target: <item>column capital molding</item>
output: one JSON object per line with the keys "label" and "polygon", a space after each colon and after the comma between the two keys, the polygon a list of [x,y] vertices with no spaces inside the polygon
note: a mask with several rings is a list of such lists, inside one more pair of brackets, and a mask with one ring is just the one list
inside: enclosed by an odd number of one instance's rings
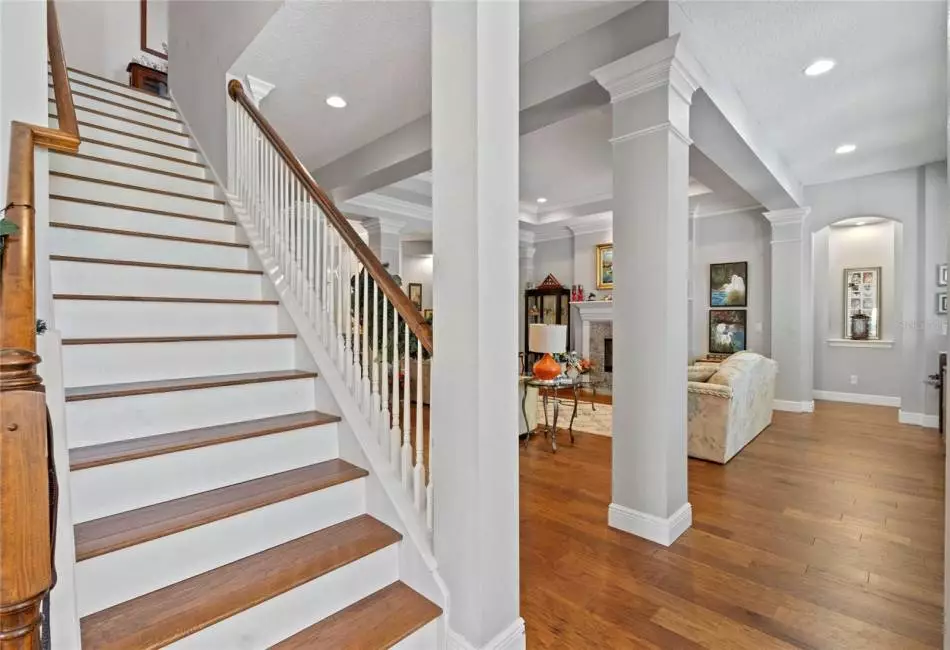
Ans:
{"label": "column capital molding", "polygon": [[643,93],[665,86],[672,88],[688,104],[690,104],[692,95],[699,87],[697,70],[699,66],[683,45],[679,34],[677,34],[594,70],[591,74],[611,95],[611,103],[616,103]]}
{"label": "column capital molding", "polygon": [[405,225],[405,223],[401,221],[376,217],[378,218],[365,218],[361,220],[362,226],[366,229],[367,233],[373,234],[398,235]]}
{"label": "column capital molding", "polygon": [[275,85],[262,79],[249,75],[245,75],[245,80],[250,92],[252,98],[255,105],[259,108],[261,103],[270,93],[275,87]]}
{"label": "column capital molding", "polygon": [[536,247],[533,243],[519,242],[519,259],[529,259],[533,260],[536,251]]}
{"label": "column capital molding", "polygon": [[805,206],[764,212],[763,215],[773,226],[793,225],[802,223],[810,213],[811,207]]}

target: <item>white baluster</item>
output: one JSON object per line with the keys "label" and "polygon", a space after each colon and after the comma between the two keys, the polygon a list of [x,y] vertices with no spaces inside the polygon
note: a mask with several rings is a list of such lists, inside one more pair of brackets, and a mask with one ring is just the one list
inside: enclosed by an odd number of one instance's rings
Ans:
{"label": "white baluster", "polygon": [[392,424],[390,432],[390,461],[394,472],[399,476],[401,471],[400,452],[401,436],[400,421],[399,371],[400,367],[399,358],[399,314],[394,309],[393,314],[392,368]]}
{"label": "white baluster", "polygon": [[390,426],[389,400],[388,380],[389,382],[387,345],[388,333],[388,323],[389,301],[384,295],[382,310],[382,334],[381,349],[382,353],[379,368],[380,378],[377,388],[381,399],[378,431],[379,443],[385,455],[389,445],[389,438],[388,434]]}
{"label": "white baluster", "polygon": [[416,447],[416,458],[414,470],[414,501],[417,511],[421,514],[423,510],[423,500],[425,492],[424,441],[423,418],[423,390],[422,367],[422,346],[417,336],[416,381],[416,429],[415,433]]}
{"label": "white baluster", "polygon": [[363,309],[363,332],[362,355],[362,383],[361,388],[362,394],[361,401],[363,405],[365,415],[370,416],[372,407],[370,371],[369,336],[369,273],[364,264],[363,269],[362,295]]}
{"label": "white baluster", "polygon": [[338,233],[334,230],[334,237],[336,252],[338,274],[336,278],[338,298],[337,307],[337,331],[340,342],[339,347],[339,365],[341,372],[346,372],[345,376],[349,375],[345,368],[350,367],[346,357],[346,341],[347,333],[344,327],[345,319],[344,315],[346,303],[344,299],[343,287],[344,283],[343,266],[343,253],[342,242]]}
{"label": "white baluster", "polygon": [[315,213],[313,201],[307,195],[306,204],[307,243],[306,266],[307,277],[306,310],[308,318],[319,333],[320,327],[319,320],[316,316],[317,287],[315,282],[316,254],[317,250],[316,241],[317,234],[314,221]]}
{"label": "white baluster", "polygon": [[329,242],[329,231],[327,227],[326,217],[321,210],[318,212],[319,218],[319,222],[322,234],[322,260],[320,270],[322,275],[321,290],[321,304],[323,311],[324,331],[324,344],[329,345],[332,340],[332,325],[333,321],[332,312],[332,299],[333,293],[330,285],[331,277],[328,271],[330,262],[328,240]]}
{"label": "white baluster", "polygon": [[373,293],[372,310],[373,314],[371,335],[372,341],[372,348],[370,368],[372,373],[371,378],[371,430],[378,434],[379,428],[381,405],[381,387],[380,383],[382,359],[379,354],[379,340],[381,335],[380,328],[382,315],[380,311],[381,307],[379,300],[379,283],[373,280]]}
{"label": "white baluster", "polygon": [[402,458],[402,470],[403,486],[407,491],[411,491],[412,456],[411,451],[411,422],[410,399],[410,333],[408,322],[404,323],[404,358],[403,363],[404,367],[403,398],[403,435]]}

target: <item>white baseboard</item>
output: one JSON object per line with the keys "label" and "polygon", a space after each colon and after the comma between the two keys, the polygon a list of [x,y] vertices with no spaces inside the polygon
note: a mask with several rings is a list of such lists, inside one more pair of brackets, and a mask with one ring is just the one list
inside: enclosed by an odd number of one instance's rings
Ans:
{"label": "white baseboard", "polygon": [[927,414],[911,412],[900,410],[898,414],[898,419],[899,423],[919,426],[929,428],[939,428],[939,416]]}
{"label": "white baseboard", "polygon": [[446,650],[526,650],[525,624],[523,618],[519,617],[507,628],[497,635],[490,641],[479,649],[461,635],[447,628],[446,633]]}
{"label": "white baseboard", "polygon": [[608,514],[608,522],[610,527],[618,529],[663,545],[669,546],[690,527],[692,520],[691,505],[687,502],[672,515],[668,519],[631,509],[615,503],[610,504]]}
{"label": "white baseboard", "polygon": [[812,396],[816,399],[831,401],[892,407],[899,408],[901,404],[901,398],[898,396],[890,396],[826,391],[814,390]]}
{"label": "white baseboard", "polygon": [[814,401],[804,401],[800,402],[796,401],[780,400],[777,399],[773,401],[773,410],[796,413],[810,413],[814,411]]}

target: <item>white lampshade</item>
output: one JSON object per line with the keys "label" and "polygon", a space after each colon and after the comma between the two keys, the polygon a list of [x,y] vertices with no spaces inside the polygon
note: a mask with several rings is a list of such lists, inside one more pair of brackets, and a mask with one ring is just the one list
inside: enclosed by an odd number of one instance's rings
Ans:
{"label": "white lampshade", "polygon": [[564,353],[566,349],[567,325],[536,324],[529,324],[529,351],[539,353]]}

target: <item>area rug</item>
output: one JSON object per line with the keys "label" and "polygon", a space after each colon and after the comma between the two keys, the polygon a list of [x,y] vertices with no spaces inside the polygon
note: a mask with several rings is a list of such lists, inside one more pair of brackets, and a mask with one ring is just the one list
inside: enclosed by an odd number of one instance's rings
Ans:
{"label": "area rug", "polygon": [[[573,426],[574,432],[584,432],[598,435],[611,436],[612,428],[612,405],[598,403],[593,405],[588,401],[579,401],[576,415]],[[570,421],[573,404],[573,399],[566,399],[560,398],[559,414],[557,425],[559,429],[566,429]],[[543,426],[545,420],[542,400],[538,399],[538,423]],[[553,401],[549,400],[548,407],[548,422],[553,424]]]}

